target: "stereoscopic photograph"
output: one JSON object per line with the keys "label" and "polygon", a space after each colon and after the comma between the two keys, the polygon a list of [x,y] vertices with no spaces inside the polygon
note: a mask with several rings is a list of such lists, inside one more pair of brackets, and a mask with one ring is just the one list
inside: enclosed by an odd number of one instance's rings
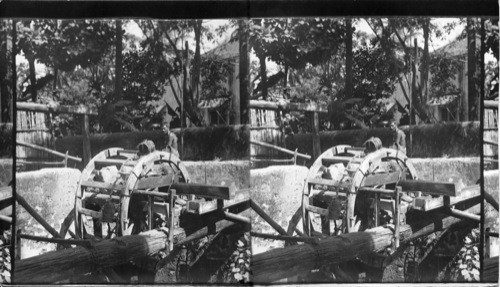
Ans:
{"label": "stereoscopic photograph", "polygon": [[249,283],[250,248],[249,243],[250,219],[242,213],[249,208],[249,178],[247,108],[242,80],[248,79],[240,71],[248,65],[240,55],[247,47],[243,24],[236,20],[176,20],[84,19],[80,20],[52,19],[4,20],[5,32],[15,47],[17,101],[16,168],[17,214],[15,283],[105,284],[186,283]]}
{"label": "stereoscopic photograph", "polygon": [[[252,263],[253,283],[312,283],[479,282],[482,267],[484,281],[498,282],[498,253],[498,19],[471,18],[389,17],[365,18],[278,18],[249,20],[256,35],[251,43],[256,60],[251,66],[254,89],[249,102],[251,130],[251,199],[262,207],[264,216],[252,217]],[[485,247],[481,242],[481,182],[483,169],[486,194],[484,226],[488,231]],[[484,134],[480,125],[483,105],[489,107],[484,112]],[[485,252],[482,264],[480,253]]]}
{"label": "stereoscopic photograph", "polygon": [[203,284],[288,285],[328,283],[498,283],[498,211],[499,189],[498,154],[498,17],[370,16],[300,17],[296,16],[266,17],[250,15],[244,18],[226,17],[187,17],[183,19],[158,19],[151,17],[7,17],[0,19],[0,284]]}

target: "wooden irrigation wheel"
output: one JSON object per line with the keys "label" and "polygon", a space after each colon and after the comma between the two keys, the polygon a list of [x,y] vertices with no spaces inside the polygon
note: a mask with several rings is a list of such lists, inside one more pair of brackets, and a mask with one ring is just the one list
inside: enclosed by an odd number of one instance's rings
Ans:
{"label": "wooden irrigation wheel", "polygon": [[[124,150],[120,148],[110,148],[99,153],[88,163],[81,176],[76,193],[75,209],[72,216],[75,220],[75,238],[108,238],[139,233],[143,231],[167,225],[169,221],[167,210],[169,200],[164,191],[168,194],[169,190],[162,190],[162,195],[157,188],[150,188],[150,183],[161,181],[167,186],[177,183],[189,183],[189,174],[178,157],[171,153],[160,151],[155,151],[143,156],[138,156],[136,151]],[[111,183],[98,178],[104,168],[116,166],[121,176],[113,178]],[[157,205],[166,207],[162,210],[163,216],[159,218],[153,207],[157,208]],[[65,237],[69,224],[65,223],[60,234]],[[157,192],[158,196],[145,195],[147,192],[152,193]]]}
{"label": "wooden irrigation wheel", "polygon": [[[381,200],[377,191],[384,190],[395,190],[397,182],[402,179],[416,179],[416,170],[405,154],[393,149],[383,148],[370,152],[365,152],[365,148],[359,148],[346,145],[339,145],[329,149],[319,156],[309,170],[304,187],[301,211],[304,233],[310,236],[319,234],[314,230],[320,223],[322,235],[336,235],[343,233],[361,231],[382,224],[382,213],[386,211],[380,207]],[[384,199],[386,206],[393,205],[392,216],[399,205],[395,203],[395,199]],[[331,223],[334,223],[334,233],[331,232]],[[331,178],[332,170],[335,178]]]}

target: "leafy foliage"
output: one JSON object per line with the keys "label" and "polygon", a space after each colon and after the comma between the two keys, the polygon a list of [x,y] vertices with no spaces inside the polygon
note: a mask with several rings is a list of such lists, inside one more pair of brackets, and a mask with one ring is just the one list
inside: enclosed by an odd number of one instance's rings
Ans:
{"label": "leafy foliage", "polygon": [[480,266],[478,246],[480,243],[480,233],[478,227],[470,232],[464,239],[464,246],[460,250],[453,260],[453,264],[451,272],[451,280],[455,282],[460,281],[479,282],[480,278],[480,272],[479,274]]}
{"label": "leafy foliage", "polygon": [[459,71],[459,63],[456,59],[445,57],[441,55],[432,55],[430,63],[430,70],[432,77],[430,83],[430,96],[435,97],[439,97],[451,94],[454,94],[462,92],[453,82],[456,78],[455,76]]}

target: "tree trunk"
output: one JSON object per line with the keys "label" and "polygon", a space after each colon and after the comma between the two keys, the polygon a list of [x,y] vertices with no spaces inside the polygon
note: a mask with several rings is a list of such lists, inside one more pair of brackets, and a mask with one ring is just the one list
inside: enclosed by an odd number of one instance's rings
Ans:
{"label": "tree trunk", "polygon": [[426,18],[423,23],[424,45],[424,49],[421,63],[421,76],[420,80],[421,98],[425,104],[428,100],[428,84],[429,62],[429,34],[430,18]]}
{"label": "tree trunk", "polygon": [[122,38],[123,34],[122,25],[122,20],[116,20],[116,25],[115,29],[116,33],[116,41],[115,43],[116,47],[115,70],[115,99],[118,101],[122,99],[122,92],[123,88],[122,84],[123,66],[122,61],[123,57],[122,52]]}
{"label": "tree trunk", "polygon": [[258,58],[259,58],[260,66],[261,81],[262,91],[262,98],[263,100],[267,100],[268,95],[267,78],[266,58],[266,56],[264,55],[259,55]]}
{"label": "tree trunk", "polygon": [[239,124],[247,124],[249,120],[248,105],[250,97],[251,90],[250,81],[250,59],[249,36],[249,26],[248,20],[239,20],[239,51],[240,59],[239,65],[240,93],[240,97],[239,101],[240,105],[240,115]]}
{"label": "tree trunk", "polygon": [[28,61],[29,65],[29,71],[30,83],[31,83],[30,87],[31,97],[33,102],[36,102],[37,100],[36,78],[35,64],[35,60],[33,55],[30,55],[26,54],[26,57]]}
{"label": "tree trunk", "polygon": [[345,93],[346,99],[348,99],[352,97],[352,91],[353,87],[352,82],[352,70],[353,62],[352,39],[352,21],[350,18],[345,20],[346,30],[346,36],[345,40],[346,50],[346,72]]}
{"label": "tree trunk", "polygon": [[195,38],[195,53],[192,66],[191,81],[191,92],[193,95],[193,99],[198,103],[199,95],[200,72],[201,59],[200,50],[201,40],[201,36],[202,20],[195,20],[194,28]]}
{"label": "tree trunk", "polygon": [[8,20],[2,20],[0,30],[0,92],[0,122],[9,122],[9,101],[10,97],[7,77],[9,73],[8,72],[8,52],[7,45],[8,39],[7,35],[8,33],[7,28],[8,24]]}
{"label": "tree trunk", "polygon": [[466,121],[471,120],[477,120],[477,112],[473,112],[473,108],[477,99],[479,98],[477,94],[476,87],[475,75],[476,71],[476,41],[475,24],[474,19],[468,17],[467,22],[467,52],[468,50],[467,59],[467,66],[468,90],[467,97],[466,106],[464,106],[465,118]]}

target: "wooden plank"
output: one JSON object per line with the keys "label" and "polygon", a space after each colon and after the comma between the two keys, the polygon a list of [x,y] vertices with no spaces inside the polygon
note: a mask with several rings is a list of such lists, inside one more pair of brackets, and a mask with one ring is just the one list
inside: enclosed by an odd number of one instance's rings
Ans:
{"label": "wooden plank", "polygon": [[309,185],[315,185],[319,190],[319,186],[327,186],[334,189],[336,191],[342,192],[346,192],[350,191],[351,183],[347,182],[340,182],[330,179],[316,178],[315,178],[307,180]]}
{"label": "wooden plank", "polygon": [[97,109],[89,107],[85,105],[72,106],[66,105],[48,105],[35,103],[21,102],[16,102],[16,106],[17,110],[30,111],[38,112],[53,113],[66,113],[71,114],[94,115],[98,115]]}
{"label": "wooden plank", "polygon": [[480,195],[480,189],[478,184],[474,186],[466,187],[459,192],[457,196],[449,197],[449,203],[447,203],[445,197],[441,197],[433,198],[430,196],[424,196],[415,198],[413,202],[413,208],[418,210],[427,211],[433,210],[444,206],[448,204],[453,205],[472,198],[479,197]]}
{"label": "wooden plank", "polygon": [[126,162],[126,159],[104,159],[102,160],[95,160],[94,163],[96,169],[100,169],[107,166],[113,166],[113,165],[119,168]]}
{"label": "wooden plank", "polygon": [[233,198],[236,192],[234,188],[223,186],[202,184],[190,183],[172,183],[172,175],[163,175],[165,176],[151,177],[147,177],[139,179],[136,185],[135,189],[141,190],[146,189],[158,188],[163,187],[167,187],[171,185],[171,189],[175,189],[178,194],[188,195],[189,194],[201,197],[229,200]]}
{"label": "wooden plank", "polygon": [[327,166],[339,163],[348,163],[351,161],[352,157],[346,156],[330,156],[332,157],[328,157],[322,158],[322,164],[323,166]]}
{"label": "wooden plank", "polygon": [[235,198],[236,190],[233,188],[225,186],[207,185],[203,184],[183,183],[173,183],[172,188],[176,190],[177,194],[188,194],[195,195],[201,197],[229,200]]}
{"label": "wooden plank", "polygon": [[399,180],[400,176],[400,172],[399,171],[397,172],[383,173],[373,174],[367,175],[364,179],[361,184],[361,186],[367,186],[367,187],[371,186],[388,184],[397,183]]}
{"label": "wooden plank", "polygon": [[379,188],[362,187],[357,190],[359,191],[368,192],[378,194],[382,194],[392,196],[396,195],[395,194],[395,190],[394,190]]}
{"label": "wooden plank", "polygon": [[82,181],[81,186],[84,187],[88,187],[113,190],[118,190],[120,191],[124,189],[126,187],[123,185],[116,185],[108,183],[103,182],[89,181]]}
{"label": "wooden plank", "polygon": [[86,215],[96,219],[101,219],[102,217],[102,212],[98,211],[96,211],[84,208],[80,207],[82,208],[79,208],[78,212],[84,215]]}
{"label": "wooden plank", "polygon": [[397,185],[402,187],[403,191],[408,192],[414,192],[419,191],[426,194],[431,194],[452,196],[456,196],[456,188],[454,183],[436,182],[427,181],[419,180],[401,180]]}
{"label": "wooden plank", "polygon": [[484,103],[484,107],[487,109],[496,109],[498,110],[499,105],[499,101],[491,100],[485,100]]}
{"label": "wooden plank", "polygon": [[305,207],[306,210],[314,213],[319,214],[322,216],[328,216],[330,210],[326,209],[311,205],[307,204]]}
{"label": "wooden plank", "polygon": [[[204,200],[192,200],[187,202],[186,211],[190,213],[197,214],[205,214],[214,211],[218,209],[217,200],[206,201]],[[249,192],[241,192],[236,195],[233,200],[224,200],[223,205],[224,209],[238,205],[249,201]]]}

